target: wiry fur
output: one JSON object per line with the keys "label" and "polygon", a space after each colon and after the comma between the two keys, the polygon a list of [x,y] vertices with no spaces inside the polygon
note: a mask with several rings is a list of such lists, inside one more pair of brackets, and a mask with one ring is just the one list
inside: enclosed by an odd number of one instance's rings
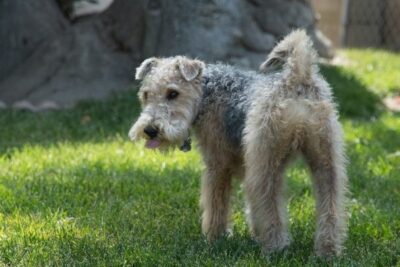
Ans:
{"label": "wiry fur", "polygon": [[[183,143],[191,127],[195,131],[206,168],[201,184],[202,230],[209,240],[213,240],[228,230],[229,204],[232,176],[242,177],[245,188],[251,230],[266,252],[283,249],[290,241],[287,225],[287,215],[284,191],[284,170],[294,155],[302,154],[311,170],[316,198],[317,228],[315,238],[315,249],[319,255],[328,256],[338,254],[341,250],[347,229],[344,205],[347,179],[345,169],[343,135],[329,86],[321,76],[315,63],[316,56],[309,38],[303,31],[295,31],[277,45],[260,68],[263,73],[238,70],[226,65],[205,65],[199,61],[181,57],[157,59],[155,64],[139,67],[146,71],[139,95],[143,105],[143,112],[129,133],[133,140],[144,137],[143,130],[147,125],[154,125],[161,131],[158,137],[164,145]],[[171,86],[180,92],[178,99],[170,100],[165,99],[165,92]],[[148,100],[143,99],[144,92],[148,92]],[[183,69],[189,66],[189,75]],[[282,68],[274,72],[268,72],[278,67]]]}

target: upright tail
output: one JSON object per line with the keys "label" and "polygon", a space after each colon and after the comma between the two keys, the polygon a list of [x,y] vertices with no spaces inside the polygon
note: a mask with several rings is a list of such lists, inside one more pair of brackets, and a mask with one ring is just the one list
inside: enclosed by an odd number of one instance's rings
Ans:
{"label": "upright tail", "polygon": [[311,81],[311,77],[313,70],[317,68],[315,64],[317,60],[317,55],[315,51],[311,40],[304,30],[295,30],[286,36],[282,41],[277,44],[268,56],[265,62],[260,65],[260,71],[264,73],[268,72],[273,69],[282,68],[286,78],[285,80],[290,84],[309,84]]}

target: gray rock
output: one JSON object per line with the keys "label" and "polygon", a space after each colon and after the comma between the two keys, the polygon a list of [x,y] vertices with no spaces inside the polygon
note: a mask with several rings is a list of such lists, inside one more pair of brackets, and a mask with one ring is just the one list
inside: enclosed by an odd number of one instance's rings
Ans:
{"label": "gray rock", "polygon": [[239,55],[234,56],[234,55],[231,56],[227,62],[228,63],[230,64],[239,66],[244,69],[254,70],[258,70],[258,69],[262,62],[264,62],[266,58],[267,54],[268,53],[263,53],[248,51],[245,52],[241,51]]}
{"label": "gray rock", "polygon": [[309,32],[310,36],[313,40],[315,49],[316,49],[321,57],[330,59],[334,57],[335,53],[335,51],[332,43],[322,32],[317,29],[316,30]]}
{"label": "gray rock", "polygon": [[12,106],[12,108],[18,110],[23,110],[32,112],[36,112],[37,110],[37,108],[30,102],[26,100],[16,101]]}
{"label": "gray rock", "polygon": [[2,109],[6,109],[8,107],[6,103],[0,100],[0,111]]}
{"label": "gray rock", "polygon": [[0,59],[0,81],[9,75],[15,68],[35,51],[37,47],[48,38],[61,33],[68,27],[68,22],[61,13],[55,1],[41,0],[30,1],[22,0],[4,0],[0,2]]}
{"label": "gray rock", "polygon": [[74,18],[80,17],[103,12],[104,11],[112,4],[113,0],[98,0],[94,1],[86,0],[83,0],[79,1],[74,1],[73,4],[73,8],[71,16]]}
{"label": "gray rock", "polygon": [[59,104],[58,104],[54,101],[49,101],[47,100],[42,102],[37,106],[37,110],[40,111],[59,110],[61,108]]}
{"label": "gray rock", "polygon": [[233,63],[242,67],[256,69],[276,42],[295,27],[306,27],[316,41],[316,47],[321,55],[330,57],[333,51],[329,43],[314,27],[313,11],[305,0],[224,0],[212,1],[208,0],[188,1],[160,0],[114,0],[112,5],[101,14],[70,21],[62,13],[54,0],[2,0],[0,4],[0,51],[7,51],[0,54],[0,99],[9,105],[28,110],[40,109],[44,99],[50,103],[57,103],[58,107],[69,107],[81,100],[90,98],[101,99],[108,97],[112,92],[128,89],[133,83],[134,68],[145,58],[152,56],[171,56],[179,54],[198,58],[211,62],[220,61]]}
{"label": "gray rock", "polygon": [[282,2],[282,5],[286,6],[286,7],[282,13],[282,14],[287,20],[292,28],[309,28],[309,27],[314,25],[315,21],[315,17],[314,13],[312,9],[308,4],[307,6],[304,2],[298,1],[294,1],[290,2]]}
{"label": "gray rock", "polygon": [[259,8],[254,10],[254,17],[257,23],[259,24],[263,31],[270,33],[276,36],[283,36],[290,32],[290,29],[288,21],[284,19],[285,17],[280,14],[278,14],[275,10],[271,9],[259,9]]}
{"label": "gray rock", "polygon": [[[163,20],[160,26],[158,43],[156,50],[153,55],[169,56],[173,55],[182,54],[211,61],[222,60],[226,60],[229,50],[236,45],[237,41],[236,37],[241,27],[241,17],[244,9],[242,0],[230,0],[210,1],[206,0],[192,1],[182,1],[178,6],[174,0],[164,0],[161,9],[161,15]],[[144,44],[145,48],[148,44]]]}
{"label": "gray rock", "polygon": [[81,99],[101,99],[108,96],[113,91],[125,90],[133,83],[133,63],[128,55],[115,51],[107,47],[93,28],[92,24],[83,23],[66,32],[60,37],[51,38],[40,46],[30,57],[27,61],[20,65],[7,78],[0,82],[0,88],[13,88],[13,90],[0,90],[0,97],[10,104],[23,98],[34,104],[37,104],[45,99],[62,103],[64,107],[71,106]]}
{"label": "gray rock", "polygon": [[249,50],[257,52],[266,52],[271,50],[275,44],[276,38],[271,34],[262,32],[254,20],[246,19],[242,25],[242,30],[243,34],[242,39],[244,46],[248,48]]}
{"label": "gray rock", "polygon": [[12,106],[12,108],[17,110],[21,110],[33,112],[40,112],[52,110],[57,110],[61,108],[56,102],[47,100],[42,102],[38,105],[34,105],[34,104],[27,100],[16,101]]}

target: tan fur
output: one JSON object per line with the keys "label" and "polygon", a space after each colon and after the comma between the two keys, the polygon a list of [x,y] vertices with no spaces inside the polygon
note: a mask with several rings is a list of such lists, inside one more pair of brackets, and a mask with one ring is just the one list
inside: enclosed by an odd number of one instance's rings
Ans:
{"label": "tan fur", "polygon": [[[302,154],[309,166],[312,174],[316,199],[317,227],[315,238],[315,248],[318,255],[330,256],[339,254],[346,235],[345,196],[347,180],[345,169],[344,147],[342,129],[337,117],[336,107],[331,99],[329,86],[318,74],[318,68],[314,66],[315,54],[310,40],[303,31],[296,31],[279,43],[262,65],[260,70],[265,71],[273,65],[282,65],[282,78],[270,83],[267,89],[263,83],[254,83],[252,101],[246,116],[241,145],[236,145],[225,138],[224,117],[229,105],[221,98],[202,104],[203,91],[201,81],[205,64],[199,61],[181,57],[146,60],[138,70],[138,77],[144,81],[139,93],[143,108],[142,114],[132,128],[129,134],[132,140],[149,137],[142,132],[147,125],[155,126],[161,131],[157,138],[164,146],[179,145],[188,137],[189,129],[193,127],[206,168],[202,178],[201,188],[202,230],[210,241],[229,231],[229,205],[232,177],[243,178],[249,215],[249,223],[253,234],[263,247],[264,252],[280,250],[289,245],[290,237],[287,226],[287,215],[285,194],[284,171],[293,156]],[[179,98],[172,101],[166,100],[166,93],[171,88],[180,92]],[[204,110],[199,111],[201,104]]]}

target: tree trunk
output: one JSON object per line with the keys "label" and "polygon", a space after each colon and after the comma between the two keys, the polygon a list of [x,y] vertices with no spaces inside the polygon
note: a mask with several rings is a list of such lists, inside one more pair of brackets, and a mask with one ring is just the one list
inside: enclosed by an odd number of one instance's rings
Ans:
{"label": "tree trunk", "polygon": [[323,56],[331,56],[332,50],[315,29],[314,13],[307,0],[199,0],[195,1],[183,0],[115,0],[108,10],[101,14],[72,20],[62,13],[56,0],[2,0],[0,4],[0,64],[0,100],[10,105],[22,100],[38,105],[44,101],[52,101],[61,106],[71,106],[81,99],[106,97],[113,91],[125,90],[132,84],[135,66],[143,59],[152,56],[171,56],[179,54],[199,58],[209,62],[222,61],[248,68],[257,69],[275,43],[294,28],[305,28],[316,41],[316,47]]}

